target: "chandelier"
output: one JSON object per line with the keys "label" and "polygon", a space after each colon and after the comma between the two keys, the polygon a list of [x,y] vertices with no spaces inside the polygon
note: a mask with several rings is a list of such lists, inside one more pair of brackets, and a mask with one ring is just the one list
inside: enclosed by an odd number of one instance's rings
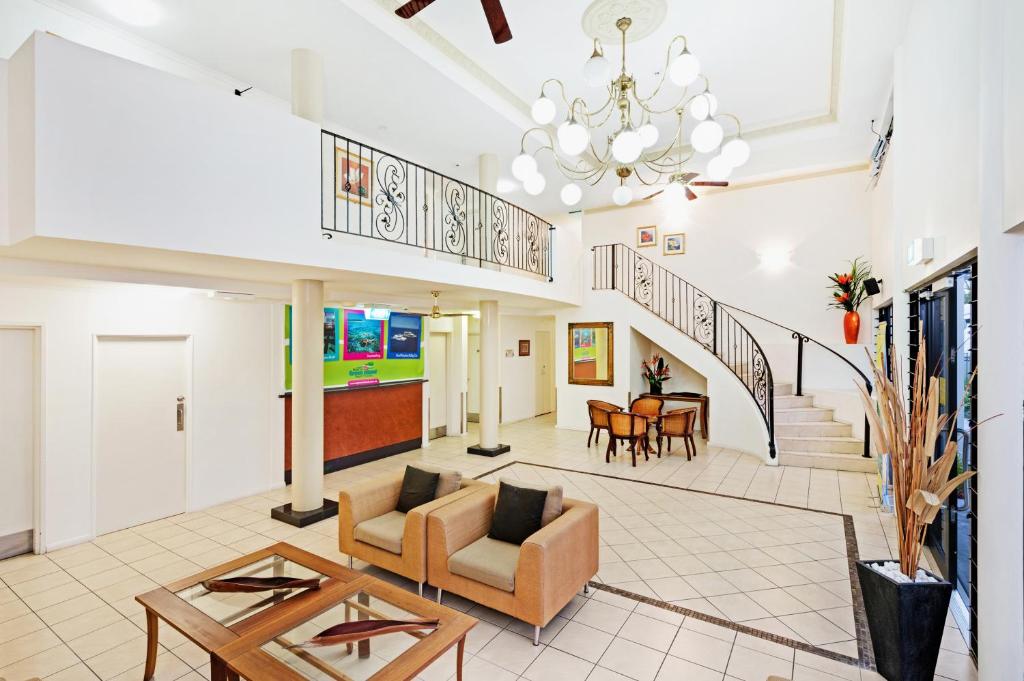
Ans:
{"label": "chandelier", "polygon": [[[531,117],[538,126],[546,126],[554,121],[559,107],[545,90],[556,90],[566,112],[553,137],[546,127],[532,127],[522,135],[519,155],[512,161],[512,173],[530,195],[540,195],[548,183],[538,169],[537,154],[549,151],[559,172],[569,181],[561,187],[561,200],[570,207],[582,200],[581,184],[596,185],[612,170],[619,181],[611,196],[615,204],[623,206],[634,200],[633,187],[626,182],[631,178],[642,186],[662,186],[665,194],[696,199],[690,186],[726,186],[731,171],[747,162],[751,149],[743,137],[738,117],[718,111],[718,102],[697,58],[688,50],[686,37],[678,34],[670,41],[660,79],[649,95],[642,96],[638,83],[627,70],[627,33],[633,21],[625,16],[615,23],[621,34],[622,57],[620,73],[611,79],[611,65],[604,56],[601,41],[595,37],[593,53],[582,69],[587,86],[607,88],[607,99],[598,107],[592,107],[581,97],[568,98],[563,81],[551,77],[542,84],[540,96],[531,106]],[[683,171],[696,153],[713,154],[706,167],[707,181],[694,181],[699,173]],[[674,116],[675,135],[663,148],[657,148],[660,132],[657,123]],[[686,115],[693,120],[688,149],[683,144]],[[536,136],[545,141],[529,152],[527,142]],[[593,143],[609,128],[602,152]],[[681,88],[676,97],[659,97],[662,93]],[[723,143],[727,134],[723,122],[731,127],[731,139]],[[696,83],[700,91],[690,92]],[[605,127],[615,116],[618,120]]]}

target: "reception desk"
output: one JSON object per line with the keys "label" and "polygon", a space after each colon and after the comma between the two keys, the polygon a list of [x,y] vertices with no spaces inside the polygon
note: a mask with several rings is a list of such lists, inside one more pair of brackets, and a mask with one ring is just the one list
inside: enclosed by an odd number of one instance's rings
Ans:
{"label": "reception desk", "polygon": [[[324,472],[331,472],[421,447],[423,422],[423,379],[369,385],[324,388]],[[291,392],[280,395],[285,400],[284,455],[285,483],[291,483]]]}

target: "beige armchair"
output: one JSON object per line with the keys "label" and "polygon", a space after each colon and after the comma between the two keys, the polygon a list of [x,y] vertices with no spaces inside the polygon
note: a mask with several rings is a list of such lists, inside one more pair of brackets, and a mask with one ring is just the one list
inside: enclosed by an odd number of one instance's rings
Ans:
{"label": "beige armchair", "polygon": [[598,509],[594,504],[570,499],[563,499],[563,514],[533,534],[520,546],[488,538],[498,490],[497,486],[489,486],[487,490],[472,494],[432,512],[427,519],[428,547],[427,582],[438,589],[438,601],[446,590],[534,625],[534,644],[538,644],[540,630],[585,586],[598,571]]}
{"label": "beige armchair", "polygon": [[339,492],[339,551],[348,555],[350,568],[353,557],[416,581],[421,597],[426,576],[426,519],[429,513],[475,492],[488,489],[488,485],[471,479],[463,479],[458,490],[404,513],[396,510],[404,475],[404,470],[344,486]]}

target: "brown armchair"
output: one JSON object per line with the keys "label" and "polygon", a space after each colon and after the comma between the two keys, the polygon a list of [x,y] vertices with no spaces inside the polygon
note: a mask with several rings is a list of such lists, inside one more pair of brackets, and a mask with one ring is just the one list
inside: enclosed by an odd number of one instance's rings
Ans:
{"label": "brown armchair", "polygon": [[593,436],[595,444],[599,443],[599,434],[601,430],[608,431],[608,414],[612,412],[620,412],[622,408],[610,403],[598,400],[588,400],[587,403],[590,422],[590,432],[588,436],[588,449],[591,445],[591,439]]}
{"label": "brown armchair", "polygon": [[649,417],[656,417],[660,416],[663,405],[663,400],[655,397],[641,397],[632,401],[630,407],[630,411],[637,414]]}
{"label": "brown armchair", "polygon": [[587,502],[564,498],[562,514],[527,538],[521,546],[488,538],[499,488],[490,485],[487,491],[472,494],[433,512],[427,518],[428,545],[427,567],[429,584],[438,588],[438,603],[445,590],[504,613],[534,626],[534,645],[538,643],[540,628],[547,625],[597,572],[599,560],[599,516],[597,506]]}
{"label": "brown armchair", "polygon": [[691,455],[696,456],[696,448],[693,436],[697,412],[697,408],[690,407],[670,411],[663,415],[659,422],[657,440],[659,457],[661,452],[663,436],[668,439],[668,451],[671,452],[672,446],[671,441],[672,437],[679,437],[683,439],[688,461],[691,460]]}
{"label": "brown armchair", "polygon": [[636,467],[637,447],[641,447],[646,461],[648,457],[648,434],[649,422],[646,416],[629,412],[609,413],[609,442],[606,451],[606,463],[610,461],[610,455],[617,455],[617,441],[622,440],[628,442],[630,451],[632,455],[632,466]]}

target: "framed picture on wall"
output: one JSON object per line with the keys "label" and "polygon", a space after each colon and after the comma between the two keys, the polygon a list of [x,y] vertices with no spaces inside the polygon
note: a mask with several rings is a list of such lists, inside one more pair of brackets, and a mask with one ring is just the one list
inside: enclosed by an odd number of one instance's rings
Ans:
{"label": "framed picture on wall", "polygon": [[637,247],[651,247],[656,246],[657,240],[657,226],[645,226],[637,228]]}
{"label": "framed picture on wall", "polygon": [[356,360],[379,359],[383,358],[383,330],[384,322],[379,320],[366,320],[363,309],[346,309],[344,313],[344,342],[343,359],[348,360]]}
{"label": "framed picture on wall", "polygon": [[518,356],[530,356],[530,342],[529,338],[524,340],[518,340]]}
{"label": "framed picture on wall", "polygon": [[324,347],[323,352],[325,361],[337,361],[339,357],[339,308],[324,308]]}
{"label": "framed picture on wall", "polygon": [[373,169],[371,160],[355,154],[344,148],[336,148],[335,170],[336,184],[336,197],[342,199],[369,207],[371,203],[370,195],[372,184],[372,177]]}
{"label": "framed picture on wall", "polygon": [[614,326],[612,322],[568,323],[568,382],[572,384],[610,386],[614,385]]}
{"label": "framed picture on wall", "polygon": [[685,233],[664,234],[663,241],[663,255],[676,255],[685,254],[686,238]]}
{"label": "framed picture on wall", "polygon": [[422,317],[417,315],[398,313],[392,313],[389,318],[388,326],[387,359],[418,359],[421,353]]}

